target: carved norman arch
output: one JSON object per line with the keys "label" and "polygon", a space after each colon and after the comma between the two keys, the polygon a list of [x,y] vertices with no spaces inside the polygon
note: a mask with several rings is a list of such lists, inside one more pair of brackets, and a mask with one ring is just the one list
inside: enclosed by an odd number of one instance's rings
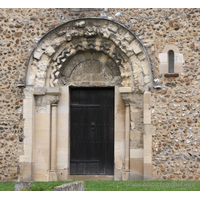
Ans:
{"label": "carved norman arch", "polygon": [[51,31],[42,38],[37,46],[34,50],[29,60],[26,79],[26,86],[43,87],[54,87],[59,86],[58,81],[58,77],[60,72],[60,68],[69,60],[71,56],[75,55],[77,52],[90,50],[102,52],[110,57],[118,66],[121,72],[122,84],[123,87],[131,87],[132,92],[142,92],[147,91],[152,85],[152,77],[149,60],[145,50],[134,34],[124,27],[110,20],[91,18],[93,19],[84,19],[71,21],[62,25]]}
{"label": "carved norman arch", "polygon": [[[125,156],[119,156],[115,158],[115,179],[122,179],[122,176],[126,177],[126,173],[122,175],[124,172],[128,172],[128,159],[130,153],[124,149],[129,145],[130,113],[129,105],[136,103],[138,99],[132,96],[132,94],[140,94],[148,91],[153,85],[151,67],[146,51],[142,44],[136,36],[122,25],[106,19],[89,18],[70,21],[55,28],[42,37],[38,44],[31,54],[28,64],[26,75],[26,87],[24,90],[25,95],[24,104],[24,117],[25,121],[24,128],[24,133],[25,137],[24,144],[24,155],[20,156],[21,170],[21,180],[51,180],[52,170],[58,168],[64,170],[69,169],[68,164],[64,163],[59,164],[53,159],[56,157],[55,152],[47,153],[47,156],[52,158],[45,161],[47,171],[41,169],[41,174],[46,174],[41,178],[37,178],[33,171],[39,166],[34,165],[37,159],[34,155],[41,153],[37,148],[36,142],[39,137],[38,134],[46,131],[48,136],[47,140],[53,140],[49,135],[53,132],[61,132],[65,129],[60,130],[55,123],[60,123],[59,118],[54,120],[54,112],[68,116],[69,111],[66,104],[62,104],[65,97],[68,101],[69,92],[66,88],[70,86],[115,86],[119,89],[115,89],[128,107],[121,109],[125,114],[128,121],[125,125],[124,130],[126,129],[126,140],[123,144],[119,143]],[[86,76],[87,83],[84,83],[84,76],[80,80],[76,80],[77,71],[85,69],[88,63],[97,63],[99,70],[97,74],[102,77],[96,79],[92,73],[90,81]],[[55,145],[59,142],[51,143],[49,142],[42,153],[49,152],[49,147],[57,149],[57,156],[62,154],[62,150],[59,151]],[[45,118],[43,124],[47,123],[45,127],[42,127],[38,120]],[[54,167],[48,170],[48,166],[51,161]],[[38,127],[44,128],[43,132]],[[58,106],[57,111],[54,107]]]}

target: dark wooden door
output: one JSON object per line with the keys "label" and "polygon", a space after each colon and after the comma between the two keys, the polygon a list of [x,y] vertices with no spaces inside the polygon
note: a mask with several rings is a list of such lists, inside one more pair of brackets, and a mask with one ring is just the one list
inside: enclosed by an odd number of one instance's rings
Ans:
{"label": "dark wooden door", "polygon": [[107,175],[105,174],[114,175],[114,88],[73,88],[70,92],[71,107],[70,130],[70,174],[83,175],[91,174],[98,175]]}

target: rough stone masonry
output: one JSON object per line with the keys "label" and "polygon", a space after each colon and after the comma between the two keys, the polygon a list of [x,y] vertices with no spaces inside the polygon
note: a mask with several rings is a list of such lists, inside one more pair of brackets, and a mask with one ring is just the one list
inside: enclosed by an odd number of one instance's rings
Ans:
{"label": "rough stone masonry", "polygon": [[[158,89],[151,89],[151,103],[150,105],[152,114],[151,121],[155,128],[155,135],[152,136],[152,153],[153,179],[163,179],[172,180],[183,179],[200,180],[200,134],[199,130],[200,126],[200,115],[199,111],[200,99],[200,72],[199,68],[200,58],[199,46],[200,32],[200,9],[193,8],[163,9],[156,8],[152,9],[128,8],[89,9],[45,8],[22,8],[24,9],[16,8],[11,9],[1,8],[0,11],[0,181],[17,180],[20,172],[20,168],[18,163],[20,155],[23,155],[23,143],[24,139],[22,110],[24,97],[23,86],[25,80],[27,64],[32,51],[37,44],[40,38],[56,27],[64,23],[74,19],[88,18],[92,17],[108,19],[119,23],[129,29],[137,36],[144,46],[150,59],[154,82],[161,87]],[[159,55],[166,45],[175,45],[184,58],[183,71],[178,77],[166,77],[159,72]],[[138,110],[138,116],[143,115],[139,106],[130,109]],[[138,148],[142,148],[142,141],[138,140]],[[140,123],[138,128],[143,129]],[[48,49],[50,55],[52,49]]]}

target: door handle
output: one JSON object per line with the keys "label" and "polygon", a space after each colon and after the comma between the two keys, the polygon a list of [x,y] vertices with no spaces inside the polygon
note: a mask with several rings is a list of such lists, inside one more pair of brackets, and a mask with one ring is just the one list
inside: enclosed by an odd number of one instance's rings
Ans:
{"label": "door handle", "polygon": [[90,130],[93,131],[96,129],[96,124],[94,122],[90,124]]}

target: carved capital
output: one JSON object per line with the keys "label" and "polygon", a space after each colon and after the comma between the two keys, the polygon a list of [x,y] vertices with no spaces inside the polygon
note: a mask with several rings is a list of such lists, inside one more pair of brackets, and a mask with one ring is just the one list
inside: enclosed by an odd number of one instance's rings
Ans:
{"label": "carved capital", "polygon": [[60,96],[57,95],[57,96],[48,95],[47,97],[48,101],[49,104],[53,106],[54,104],[54,106],[58,104]]}

